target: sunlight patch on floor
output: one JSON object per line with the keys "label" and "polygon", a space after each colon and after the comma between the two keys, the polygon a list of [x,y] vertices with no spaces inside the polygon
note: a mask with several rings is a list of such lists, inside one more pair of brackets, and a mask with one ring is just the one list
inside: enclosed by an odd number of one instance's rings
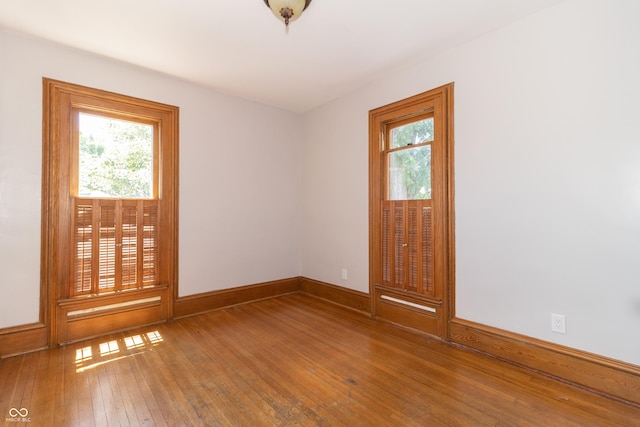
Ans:
{"label": "sunlight patch on floor", "polygon": [[75,350],[75,355],[76,373],[81,373],[108,363],[124,359],[147,351],[165,341],[158,330],[155,331],[132,335],[119,339],[106,341],[93,346],[84,346]]}

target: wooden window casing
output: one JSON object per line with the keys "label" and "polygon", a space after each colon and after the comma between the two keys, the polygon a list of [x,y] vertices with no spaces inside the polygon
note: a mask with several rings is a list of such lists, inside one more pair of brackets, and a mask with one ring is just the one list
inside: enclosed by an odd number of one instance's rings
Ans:
{"label": "wooden window casing", "polygon": [[[372,316],[383,318],[441,337],[448,336],[448,320],[454,316],[455,266],[453,158],[453,83],[369,111],[369,272]],[[392,168],[389,155],[429,146],[430,165],[427,169],[430,174],[430,188],[424,198],[419,198],[417,194],[406,191],[406,197],[397,192],[395,177],[392,192],[391,185]],[[433,136],[400,144],[391,140],[391,131],[400,127],[433,119]]]}
{"label": "wooden window casing", "polygon": [[[54,345],[111,331],[106,324],[118,329],[169,319],[177,292],[178,238],[178,108],[163,104],[44,78],[43,83],[43,237],[42,252],[43,284],[50,326],[50,344]],[[152,198],[87,197],[78,194],[79,130],[79,113],[84,113],[153,126],[153,169]]]}

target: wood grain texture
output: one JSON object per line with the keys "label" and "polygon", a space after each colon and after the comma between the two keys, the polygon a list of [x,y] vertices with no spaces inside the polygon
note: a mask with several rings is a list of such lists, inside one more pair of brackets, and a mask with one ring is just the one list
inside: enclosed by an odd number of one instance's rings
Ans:
{"label": "wood grain texture", "polygon": [[312,279],[300,277],[300,291],[306,294],[315,296],[339,305],[357,310],[366,313],[370,313],[371,309],[371,305],[369,295],[365,293],[324,282]]}
{"label": "wood grain texture", "polygon": [[[157,286],[131,292],[123,292],[92,298],[74,298],[58,301],[58,315],[60,319],[58,323],[58,342],[62,344],[103,335],[109,333],[162,322],[167,320],[168,305],[167,286]],[[72,315],[68,314],[86,309],[86,313]],[[145,299],[153,300],[145,302]]]}
{"label": "wood grain texture", "polygon": [[[446,339],[451,308],[456,303],[448,298],[454,297],[455,240],[453,183],[454,173],[453,96],[454,84],[450,83],[417,95],[385,105],[369,111],[369,291],[372,298],[371,312],[374,317],[391,315],[390,321],[399,322],[406,316],[412,322],[406,326],[419,329]],[[384,141],[390,139],[389,131],[395,126],[426,116],[432,116],[434,120],[434,139],[431,145],[432,154],[431,184],[433,192],[430,202],[416,202],[416,208],[430,207],[429,233],[419,240],[428,238],[433,258],[429,260],[429,273],[433,278],[433,288],[421,294],[443,301],[426,325],[410,311],[402,316],[400,306],[381,305],[380,290],[404,289],[408,291],[412,290],[407,281],[408,258],[410,245],[406,240],[410,232],[407,220],[407,202],[389,203],[388,179],[389,167],[387,159],[389,150]],[[391,219],[385,220],[385,212],[392,207]]]}
{"label": "wood grain texture", "polygon": [[[451,343],[465,348],[482,352],[509,362],[612,397],[640,406],[640,367],[523,336],[455,318],[451,323]],[[369,300],[366,294],[315,280],[302,277],[264,283],[178,299],[176,313],[186,317],[198,313],[289,294],[303,294],[334,303],[368,316]],[[0,330],[0,358],[38,350],[47,347],[47,331],[45,325],[34,324]]]}
{"label": "wood grain texture", "polygon": [[[178,265],[178,223],[179,111],[177,107],[50,79],[43,77],[43,163],[41,272],[40,321],[47,325],[49,332],[48,344],[53,346],[65,342],[67,325],[58,323],[67,321],[58,303],[73,296],[73,276],[74,240],[71,226],[74,213],[72,207],[73,198],[77,196],[77,177],[69,171],[76,170],[77,158],[75,144],[78,131],[75,117],[84,112],[156,125],[154,167],[158,175],[154,180],[161,185],[155,185],[159,219],[157,247],[157,267],[156,284],[166,286],[163,319],[172,318],[173,298],[177,295]],[[106,332],[104,327],[98,330],[87,330],[87,337]],[[97,218],[91,228],[97,229]],[[126,317],[120,323],[127,323]],[[111,319],[105,319],[107,325]]]}
{"label": "wood grain texture", "polygon": [[498,358],[554,377],[621,400],[640,407],[640,367],[586,352],[570,348],[461,319],[453,319],[450,326],[451,336],[450,341],[472,349],[486,353]]}
{"label": "wood grain texture", "polygon": [[38,350],[43,349],[48,347],[48,332],[46,326],[41,323],[35,323],[16,327],[0,329],[0,358],[6,357]]}
{"label": "wood grain texture", "polygon": [[278,280],[233,288],[225,289],[188,296],[177,299],[174,303],[173,314],[176,319],[226,307],[278,296],[300,291],[300,277],[295,277],[286,279]]}
{"label": "wood grain texture", "polygon": [[51,425],[150,425],[163,426],[186,425],[253,426],[295,425],[308,426],[441,426],[445,425],[502,426],[627,426],[640,425],[640,408],[619,403],[480,354],[461,350],[373,319],[360,313],[300,293],[214,311],[172,322],[15,357],[0,361],[0,412],[5,417],[11,408],[28,408],[32,426]]}

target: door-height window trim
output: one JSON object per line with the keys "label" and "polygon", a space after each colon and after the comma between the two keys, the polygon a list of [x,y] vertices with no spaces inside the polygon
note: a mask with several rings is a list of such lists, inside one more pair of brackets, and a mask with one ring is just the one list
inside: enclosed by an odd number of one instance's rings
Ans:
{"label": "door-height window trim", "polygon": [[[45,307],[51,345],[109,332],[109,326],[119,329],[170,319],[174,300],[177,294],[178,240],[178,107],[50,79],[43,77],[43,105],[42,270],[42,303]],[[89,196],[78,194],[80,143],[78,116],[84,112],[113,122],[119,121],[153,129],[147,139],[146,168],[153,171],[147,175],[151,190],[139,193],[119,193],[98,192]],[[120,143],[127,148],[128,140]],[[134,315],[132,307],[140,311]]]}
{"label": "door-height window trim", "polygon": [[[453,82],[426,92],[369,111],[369,273],[372,316],[383,318],[445,338],[448,334],[448,322],[454,315],[455,267],[453,155]],[[409,161],[402,163],[402,159],[390,158],[400,152]],[[401,134],[396,141],[393,135],[394,130]],[[419,150],[424,150],[422,154],[413,156]]]}

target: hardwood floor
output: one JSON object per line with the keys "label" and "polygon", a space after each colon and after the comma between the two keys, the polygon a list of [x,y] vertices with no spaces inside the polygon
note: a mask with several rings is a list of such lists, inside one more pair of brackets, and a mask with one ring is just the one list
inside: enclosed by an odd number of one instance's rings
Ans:
{"label": "hardwood floor", "polygon": [[175,426],[197,425],[214,426],[520,426],[640,426],[640,408],[604,398],[519,368],[400,329],[309,296],[296,294],[229,308],[168,323],[11,358],[0,360],[0,421],[9,426],[140,425]]}

